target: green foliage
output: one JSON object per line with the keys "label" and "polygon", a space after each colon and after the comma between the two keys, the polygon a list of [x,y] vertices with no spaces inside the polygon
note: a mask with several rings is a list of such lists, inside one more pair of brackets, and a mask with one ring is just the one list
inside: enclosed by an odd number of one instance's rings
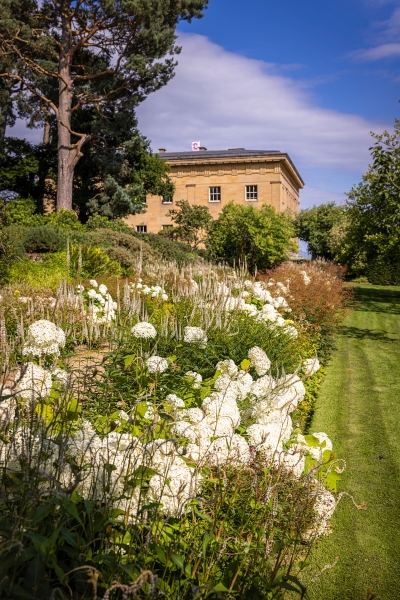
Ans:
{"label": "green foliage", "polygon": [[145,206],[139,199],[143,192],[142,188],[134,186],[126,187],[120,185],[111,175],[107,175],[103,183],[103,192],[96,195],[93,199],[89,201],[87,205],[90,213],[95,213],[110,218],[119,218],[131,214],[135,214],[144,212]]}
{"label": "green foliage", "polygon": [[[131,233],[126,233],[122,231],[115,231],[108,229],[99,229],[87,233],[84,238],[86,243],[100,247],[115,260],[117,255],[120,256],[122,266],[128,269],[138,265],[139,260],[145,263],[151,260],[157,260],[161,256],[147,244],[135,236]],[[115,254],[117,249],[120,254]]]}
{"label": "green foliage", "polygon": [[301,210],[295,221],[295,225],[296,233],[299,238],[307,242],[309,251],[313,259],[320,258],[331,260],[335,258],[335,252],[332,246],[338,236],[341,228],[344,224],[345,218],[345,206],[338,206],[333,202],[306,209]]}
{"label": "green foliage", "polygon": [[207,206],[196,205],[192,205],[186,200],[181,200],[176,202],[178,209],[169,210],[168,214],[176,225],[176,227],[169,229],[163,231],[162,235],[170,238],[179,240],[188,244],[192,249],[196,249],[199,245],[205,241],[207,233],[211,225],[212,219]]}
{"label": "green foliage", "polygon": [[132,228],[125,224],[123,220],[119,219],[110,219],[106,217],[97,214],[90,216],[86,224],[86,231],[93,231],[99,229],[109,229],[113,231],[123,231],[121,232],[132,234]]}
{"label": "green foliage", "polygon": [[337,247],[336,260],[347,265],[352,276],[366,276],[376,283],[381,282],[387,284],[398,282],[397,272],[400,261],[400,200],[399,196],[400,178],[400,121],[395,120],[394,134],[385,131],[380,135],[373,134],[376,141],[371,151],[373,161],[361,183],[353,187],[349,193],[346,211],[346,226],[341,242]]}
{"label": "green foliage", "polygon": [[82,230],[82,225],[79,220],[77,215],[72,211],[62,209],[57,211],[52,212],[45,216],[46,222],[54,226],[63,230],[70,231],[78,231]]}
{"label": "green foliage", "polygon": [[25,236],[24,245],[27,252],[34,252],[38,253],[47,252],[58,252],[66,246],[66,236],[63,231],[50,225],[42,225],[29,228]]}
{"label": "green foliage", "polygon": [[43,217],[37,213],[37,207],[35,201],[31,198],[21,198],[17,197],[3,204],[2,217],[3,225],[21,224],[25,226],[32,226],[44,224]]}
{"label": "green foliage", "polygon": [[122,275],[121,265],[117,261],[112,259],[103,249],[97,247],[85,245],[72,245],[70,251],[70,264],[72,277],[81,276],[85,278],[94,277],[104,274]]}
{"label": "green foliage", "polygon": [[140,239],[143,239],[147,243],[155,250],[160,253],[163,259],[169,261],[175,261],[179,267],[198,261],[197,251],[195,255],[191,250],[190,246],[178,241],[174,241],[162,235],[156,234],[140,234]]}
{"label": "green foliage", "polygon": [[24,246],[21,240],[12,236],[9,232],[0,229],[0,285],[4,285],[9,281],[11,264],[15,261],[22,259],[24,252]]}
{"label": "green foliage", "polygon": [[35,289],[56,289],[67,276],[66,263],[66,256],[64,251],[59,253],[44,255],[42,261],[34,261],[26,258],[12,262],[9,268],[8,277],[9,283],[16,283],[25,285]]}
{"label": "green foliage", "polygon": [[277,213],[273,207],[264,205],[259,209],[252,206],[236,205],[231,201],[223,209],[217,220],[212,223],[206,243],[208,249],[215,259],[226,261],[230,264],[245,263],[252,272],[256,267],[260,270],[264,270],[285,259],[288,251],[295,248],[291,239],[294,235],[292,220],[289,215],[282,213]]}

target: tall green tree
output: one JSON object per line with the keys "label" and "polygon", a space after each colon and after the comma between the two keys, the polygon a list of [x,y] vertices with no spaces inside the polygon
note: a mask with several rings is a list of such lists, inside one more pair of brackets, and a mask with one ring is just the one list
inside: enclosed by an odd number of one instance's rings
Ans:
{"label": "tall green tree", "polygon": [[[73,177],[75,168],[81,157],[84,145],[95,138],[101,143],[102,131],[89,133],[74,128],[74,115],[87,108],[95,109],[102,116],[111,105],[117,110],[134,107],[150,93],[165,85],[174,74],[175,57],[181,49],[176,46],[175,31],[178,21],[201,17],[208,0],[53,0],[0,0],[0,52],[12,66],[3,70],[0,75],[7,81],[20,83],[25,94],[36,96],[56,116],[58,147],[57,208],[72,210]],[[49,90],[49,81],[52,90],[57,89],[56,98]]]}
{"label": "tall green tree", "polygon": [[376,142],[371,149],[372,163],[362,180],[360,184],[354,186],[348,194],[346,213],[348,223],[346,232],[341,249],[336,256],[340,261],[348,265],[354,274],[367,274],[373,265],[377,268],[385,269],[391,265],[394,270],[400,270],[400,121],[396,119],[393,133],[385,131],[381,134],[372,134]]}
{"label": "tall green tree", "polygon": [[230,264],[247,263],[248,268],[253,272],[256,267],[260,270],[266,269],[286,259],[288,251],[296,249],[293,241],[294,231],[292,217],[285,213],[277,213],[273,207],[265,205],[258,209],[253,206],[239,205],[230,202],[223,209],[217,220],[211,224],[206,244],[213,258],[226,261]]}
{"label": "tall green tree", "polygon": [[336,205],[334,202],[323,204],[307,209],[301,210],[295,221],[296,233],[300,239],[307,242],[309,251],[314,259],[320,257],[329,260],[333,260],[335,253],[333,245],[336,240],[334,233],[337,236],[341,226],[343,226],[345,218],[345,206]]}

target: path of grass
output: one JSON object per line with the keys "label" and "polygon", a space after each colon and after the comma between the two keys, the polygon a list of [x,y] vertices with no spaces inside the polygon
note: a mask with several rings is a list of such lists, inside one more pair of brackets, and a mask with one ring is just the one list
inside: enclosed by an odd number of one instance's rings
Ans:
{"label": "path of grass", "polygon": [[311,431],[326,431],[333,441],[336,452],[347,461],[347,468],[339,487],[352,494],[358,503],[366,502],[367,511],[357,510],[348,499],[342,498],[332,521],[334,529],[331,535],[321,541],[313,554],[312,570],[314,574],[326,564],[332,563],[337,555],[339,560],[335,568],[324,573],[310,588],[311,600],[366,600],[368,587],[381,600],[400,600],[400,288],[386,288],[375,286],[356,286],[356,305],[344,322],[335,352],[321,391]]}

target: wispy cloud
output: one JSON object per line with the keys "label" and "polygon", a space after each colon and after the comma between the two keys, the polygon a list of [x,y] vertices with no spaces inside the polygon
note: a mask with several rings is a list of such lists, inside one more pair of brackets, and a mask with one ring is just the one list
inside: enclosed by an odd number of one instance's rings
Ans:
{"label": "wispy cloud", "polygon": [[360,49],[350,53],[349,56],[357,60],[370,61],[374,61],[386,58],[400,56],[400,43],[389,43],[387,44],[382,44],[378,46],[366,49]]}
{"label": "wispy cloud", "polygon": [[218,149],[241,147],[260,149],[278,149],[289,153],[300,170],[308,171],[320,168],[329,169],[338,173],[356,173],[357,178],[368,166],[370,141],[369,130],[383,130],[388,124],[370,122],[359,116],[320,107],[309,88],[300,82],[278,73],[277,67],[229,52],[202,36],[186,34],[179,37],[183,48],[175,78],[164,88],[151,96],[140,106],[138,112],[140,129],[151,139],[153,148],[163,147],[172,150],[189,150],[191,141],[199,139],[207,148]]}

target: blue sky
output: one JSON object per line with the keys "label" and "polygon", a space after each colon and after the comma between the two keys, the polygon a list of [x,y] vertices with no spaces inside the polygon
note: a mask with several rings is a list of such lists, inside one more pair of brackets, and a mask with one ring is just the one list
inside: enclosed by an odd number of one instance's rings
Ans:
{"label": "blue sky", "polygon": [[169,150],[190,149],[190,142],[198,139],[208,148],[236,147],[278,149],[289,153],[307,183],[302,195],[302,207],[332,200],[343,202],[345,192],[361,178],[369,164],[370,130],[378,132],[392,127],[394,117],[399,117],[400,79],[400,1],[370,0],[335,0],[330,2],[315,0],[277,2],[254,0],[211,0],[203,19],[179,25],[181,52],[175,77],[166,87],[149,97],[139,108],[139,126],[152,142],[152,148],[165,147]]}

